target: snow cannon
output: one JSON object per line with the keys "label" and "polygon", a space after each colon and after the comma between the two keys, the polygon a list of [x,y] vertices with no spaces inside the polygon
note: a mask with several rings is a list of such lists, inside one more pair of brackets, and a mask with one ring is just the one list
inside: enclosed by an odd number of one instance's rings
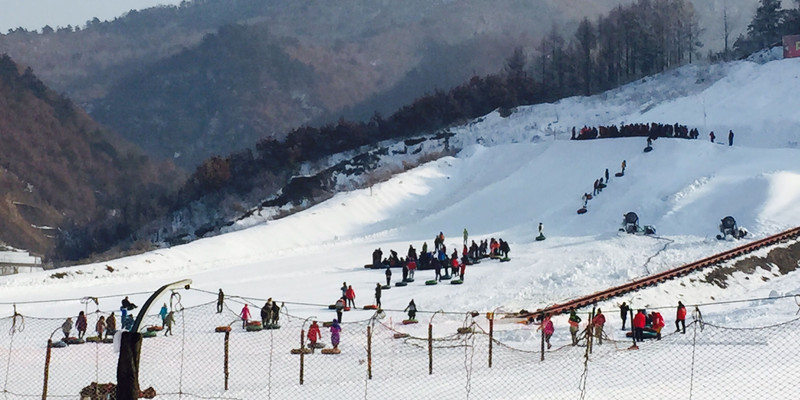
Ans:
{"label": "snow cannon", "polygon": [[719,228],[721,234],[716,235],[718,240],[734,239],[738,239],[742,238],[747,235],[747,230],[743,228],[739,228],[735,220],[732,216],[727,216],[722,219]]}
{"label": "snow cannon", "polygon": [[629,212],[623,215],[623,227],[619,229],[621,232],[625,232],[629,234],[633,234],[637,233],[639,229],[638,224],[639,219],[637,214],[634,212]]}

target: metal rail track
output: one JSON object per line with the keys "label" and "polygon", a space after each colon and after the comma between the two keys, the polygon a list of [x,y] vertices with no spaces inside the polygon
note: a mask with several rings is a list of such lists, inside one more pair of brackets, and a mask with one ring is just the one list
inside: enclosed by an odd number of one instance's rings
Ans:
{"label": "metal rail track", "polygon": [[800,237],[800,226],[792,229],[743,245],[721,253],[672,269],[632,281],[628,283],[601,291],[562,303],[550,306],[532,313],[514,315],[513,318],[527,318],[544,312],[553,315],[561,314],[571,310],[584,307],[650,286],[653,286],[671,279],[677,278],[721,263],[778,243]]}

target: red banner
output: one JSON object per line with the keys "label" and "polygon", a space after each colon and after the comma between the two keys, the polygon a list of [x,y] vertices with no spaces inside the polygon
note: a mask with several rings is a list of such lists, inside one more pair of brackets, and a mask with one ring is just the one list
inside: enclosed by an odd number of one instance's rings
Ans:
{"label": "red banner", "polygon": [[792,35],[788,36],[784,36],[783,39],[784,54],[784,58],[789,58],[800,57],[800,35]]}

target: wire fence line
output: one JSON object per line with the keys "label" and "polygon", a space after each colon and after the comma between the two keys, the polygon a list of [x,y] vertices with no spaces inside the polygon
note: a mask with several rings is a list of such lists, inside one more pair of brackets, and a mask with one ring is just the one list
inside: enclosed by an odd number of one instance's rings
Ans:
{"label": "wire fence line", "polygon": [[[624,332],[608,327],[602,345],[585,330],[577,346],[572,346],[567,328],[558,326],[551,349],[542,351],[541,335],[536,326],[488,318],[480,313],[431,315],[414,324],[403,325],[404,313],[381,311],[364,320],[348,322],[353,313],[345,313],[339,354],[323,354],[321,349],[310,350],[305,335],[312,320],[281,312],[278,329],[245,328],[236,310],[227,307],[218,314],[214,302],[186,308],[171,303],[176,316],[171,335],[162,330],[160,316],[147,316],[144,324],[152,330],[142,342],[139,379],[142,388],[152,387],[158,399],[287,399],[340,394],[363,399],[389,399],[413,397],[444,399],[628,399],[633,397],[669,395],[685,399],[770,398],[799,398],[800,388],[795,379],[800,373],[800,318],[769,326],[737,328],[696,320],[687,325],[685,334],[668,332],[659,340],[648,340],[634,348]],[[93,342],[48,348],[48,339],[57,344],[63,337],[61,319],[16,315],[0,319],[0,382],[2,399],[58,398],[105,399],[116,381],[117,355],[113,343]],[[87,337],[94,336],[94,324],[103,313],[90,311]],[[330,334],[323,324],[334,316],[319,319],[325,345],[330,350]],[[230,332],[217,332],[219,327],[230,327]]]}

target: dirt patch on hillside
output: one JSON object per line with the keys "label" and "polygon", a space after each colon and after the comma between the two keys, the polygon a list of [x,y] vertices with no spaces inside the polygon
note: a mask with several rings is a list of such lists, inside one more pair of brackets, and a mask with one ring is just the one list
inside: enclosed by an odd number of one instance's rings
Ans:
{"label": "dirt patch on hillside", "polygon": [[738,271],[747,274],[754,274],[758,267],[774,273],[784,275],[799,268],[800,260],[800,242],[795,242],[789,246],[773,249],[764,257],[749,256],[735,262],[731,265],[723,267],[719,267],[707,274],[704,280],[709,283],[712,283],[722,288],[728,288],[727,280],[734,272]]}

